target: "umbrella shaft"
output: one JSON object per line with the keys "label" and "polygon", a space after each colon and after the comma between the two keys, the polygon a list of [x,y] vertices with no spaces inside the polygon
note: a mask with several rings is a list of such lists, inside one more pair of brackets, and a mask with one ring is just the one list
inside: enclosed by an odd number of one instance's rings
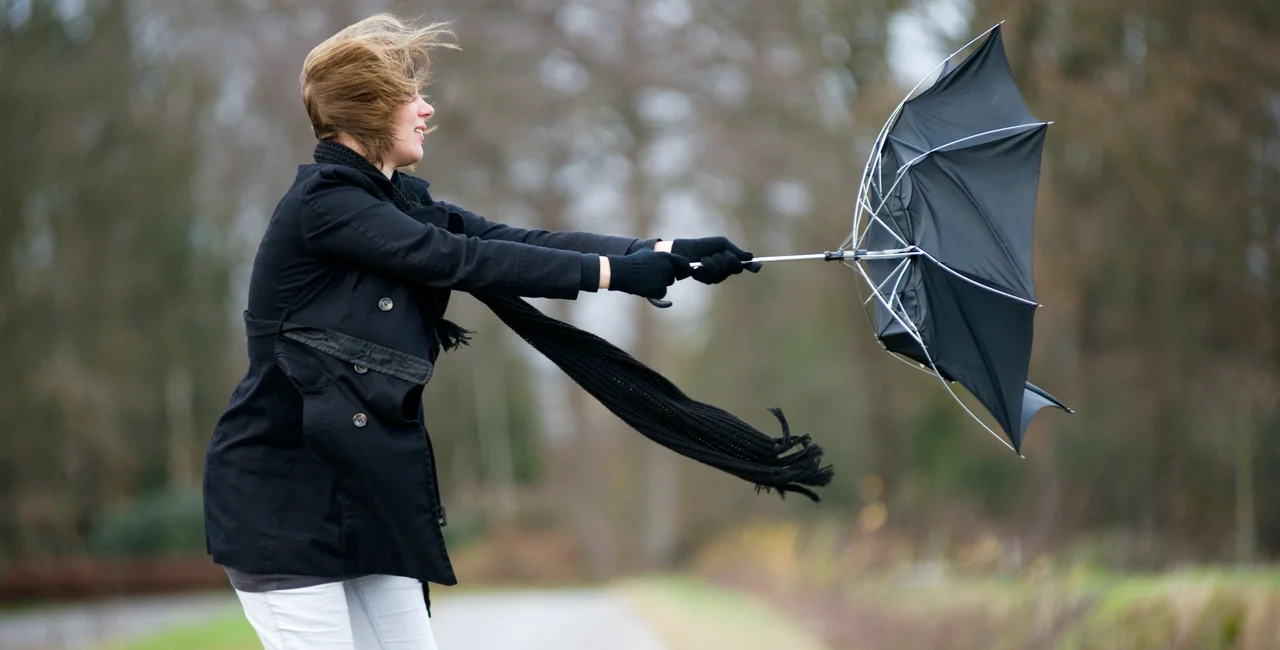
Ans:
{"label": "umbrella shaft", "polygon": [[[896,259],[921,254],[918,250],[904,248],[874,251],[863,250],[831,251],[822,253],[760,257],[754,257],[751,262],[772,262],[810,260],[837,261],[847,259],[859,260],[864,259]],[[696,268],[700,267],[700,263],[695,262],[690,265]]]}

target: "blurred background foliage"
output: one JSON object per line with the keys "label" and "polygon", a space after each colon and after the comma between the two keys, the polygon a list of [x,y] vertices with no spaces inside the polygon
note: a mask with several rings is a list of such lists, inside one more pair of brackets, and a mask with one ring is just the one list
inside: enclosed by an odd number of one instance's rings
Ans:
{"label": "blurred background foliage", "polygon": [[339,27],[380,9],[452,20],[462,51],[438,53],[431,97],[438,126],[415,173],[431,180],[436,195],[512,225],[668,238],[724,233],[759,255],[830,251],[848,234],[858,179],[873,137],[901,97],[947,54],[1001,20],[1010,61],[1034,115],[1053,122],[1046,145],[1036,228],[1037,333],[1031,377],[1078,412],[1045,411],[1029,429],[1022,460],[991,439],[932,378],[885,357],[860,309],[856,275],[836,264],[783,263],[715,287],[680,284],[667,311],[612,293],[537,305],[618,343],[698,397],[775,432],[767,406],[783,407],[794,429],[815,435],[838,470],[821,506],[758,495],[749,486],[656,447],[615,420],[465,295],[453,300],[451,318],[479,331],[474,345],[447,356],[424,396],[461,566],[461,579],[607,577],[630,571],[698,567],[699,558],[762,521],[790,522],[778,549],[827,534],[804,566],[785,564],[783,550],[734,566],[785,581],[835,579],[874,567],[942,562],[996,576],[1088,566],[1122,573],[1221,563],[1260,568],[1280,550],[1280,446],[1280,6],[1268,0],[1017,0],[479,0],[411,3],[268,0],[2,0],[0,13],[0,413],[0,569],[50,559],[203,554],[198,492],[204,443],[245,363],[240,319],[249,262],[275,202],[313,146],[296,81],[305,52]]}

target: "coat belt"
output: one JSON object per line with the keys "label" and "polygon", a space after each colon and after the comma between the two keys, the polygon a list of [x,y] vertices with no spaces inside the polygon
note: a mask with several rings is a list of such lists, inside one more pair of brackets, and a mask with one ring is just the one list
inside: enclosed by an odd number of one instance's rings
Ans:
{"label": "coat belt", "polygon": [[251,338],[279,335],[304,344],[333,357],[410,382],[423,385],[427,384],[433,374],[434,366],[430,361],[368,341],[329,329],[292,322],[286,319],[268,320],[253,318],[246,312],[244,316],[247,335]]}

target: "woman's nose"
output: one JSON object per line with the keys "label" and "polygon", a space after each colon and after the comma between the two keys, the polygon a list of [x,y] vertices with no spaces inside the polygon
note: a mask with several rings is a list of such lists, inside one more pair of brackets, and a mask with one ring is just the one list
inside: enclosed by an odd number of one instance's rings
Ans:
{"label": "woman's nose", "polygon": [[425,119],[431,117],[434,113],[434,109],[429,103],[423,102],[422,106],[419,113],[421,117]]}

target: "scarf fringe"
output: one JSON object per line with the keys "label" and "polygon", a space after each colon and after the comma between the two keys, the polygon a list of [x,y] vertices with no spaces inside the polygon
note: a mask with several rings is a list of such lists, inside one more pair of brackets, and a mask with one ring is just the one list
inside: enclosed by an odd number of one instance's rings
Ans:
{"label": "scarf fringe", "polygon": [[436,326],[436,332],[439,343],[443,350],[448,351],[452,351],[462,346],[470,344],[473,331],[465,329],[455,323],[442,318],[438,318]]}

